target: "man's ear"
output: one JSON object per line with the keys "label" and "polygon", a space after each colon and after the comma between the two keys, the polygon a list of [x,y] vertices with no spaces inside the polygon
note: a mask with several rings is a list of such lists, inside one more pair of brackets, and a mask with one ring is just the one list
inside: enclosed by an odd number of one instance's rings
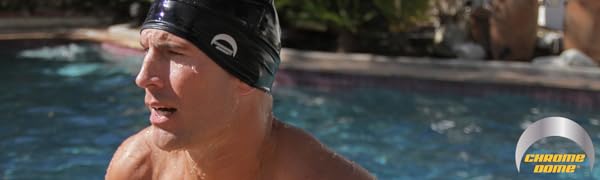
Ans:
{"label": "man's ear", "polygon": [[257,89],[253,87],[238,79],[237,82],[237,87],[239,94],[243,96],[248,95],[255,91]]}

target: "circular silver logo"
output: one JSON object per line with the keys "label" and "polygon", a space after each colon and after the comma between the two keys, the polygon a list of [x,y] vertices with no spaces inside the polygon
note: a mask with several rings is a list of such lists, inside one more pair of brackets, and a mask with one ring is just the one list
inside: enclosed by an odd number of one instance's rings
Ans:
{"label": "circular silver logo", "polygon": [[211,41],[211,45],[221,52],[229,56],[234,57],[236,56],[238,49],[237,44],[234,38],[231,36],[227,34],[217,34]]}

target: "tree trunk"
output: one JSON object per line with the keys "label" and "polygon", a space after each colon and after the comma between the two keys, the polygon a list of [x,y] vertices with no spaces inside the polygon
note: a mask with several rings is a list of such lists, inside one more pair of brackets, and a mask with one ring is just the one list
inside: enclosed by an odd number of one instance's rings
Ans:
{"label": "tree trunk", "polygon": [[337,43],[337,47],[336,51],[339,52],[350,52],[354,50],[355,50],[355,38],[353,33],[347,30],[340,30],[339,32],[338,30]]}
{"label": "tree trunk", "polygon": [[594,60],[595,62],[600,63],[600,41],[600,0],[572,0],[568,2],[566,9],[565,26],[565,35],[564,39],[565,49],[575,48],[583,52]]}
{"label": "tree trunk", "polygon": [[538,0],[492,0],[492,13],[490,19],[490,46],[493,58],[504,60],[512,60],[529,61],[532,57],[534,52],[538,23],[537,25],[538,9]]}

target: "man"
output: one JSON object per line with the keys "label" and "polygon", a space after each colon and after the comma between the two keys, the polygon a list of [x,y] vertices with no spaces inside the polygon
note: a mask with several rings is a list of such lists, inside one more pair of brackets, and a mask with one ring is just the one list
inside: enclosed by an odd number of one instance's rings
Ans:
{"label": "man", "polygon": [[107,170],[106,179],[199,179],[222,180],[283,180],[332,179],[351,180],[374,179],[367,171],[331,151],[302,130],[286,125],[275,118],[272,113],[272,98],[270,91],[279,62],[280,38],[279,24],[272,0],[156,0],[142,28],[141,45],[148,50],[135,83],[146,91],[145,102],[151,112],[150,121],[152,125],[127,139],[116,152]]}

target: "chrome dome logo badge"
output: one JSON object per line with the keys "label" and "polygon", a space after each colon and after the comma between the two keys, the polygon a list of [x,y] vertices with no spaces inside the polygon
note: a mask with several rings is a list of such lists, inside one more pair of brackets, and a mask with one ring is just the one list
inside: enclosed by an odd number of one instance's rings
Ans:
{"label": "chrome dome logo badge", "polygon": [[229,56],[234,57],[236,56],[238,49],[237,44],[234,38],[231,36],[227,34],[217,34],[211,41],[211,45],[216,48],[216,49]]}
{"label": "chrome dome logo badge", "polygon": [[[585,129],[575,122],[569,119],[561,117],[548,117],[535,122],[526,129],[520,137],[517,143],[515,154],[515,160],[517,171],[520,172],[521,159],[525,163],[536,163],[533,173],[574,173],[576,169],[581,167],[571,163],[583,163],[587,157],[589,161],[590,170],[593,169],[595,158],[595,152],[593,144],[589,135],[585,130]],[[566,138],[576,143],[578,146],[584,150],[585,154],[525,154],[528,148],[536,142],[547,137],[561,137]],[[523,159],[524,154],[525,158]]]}

